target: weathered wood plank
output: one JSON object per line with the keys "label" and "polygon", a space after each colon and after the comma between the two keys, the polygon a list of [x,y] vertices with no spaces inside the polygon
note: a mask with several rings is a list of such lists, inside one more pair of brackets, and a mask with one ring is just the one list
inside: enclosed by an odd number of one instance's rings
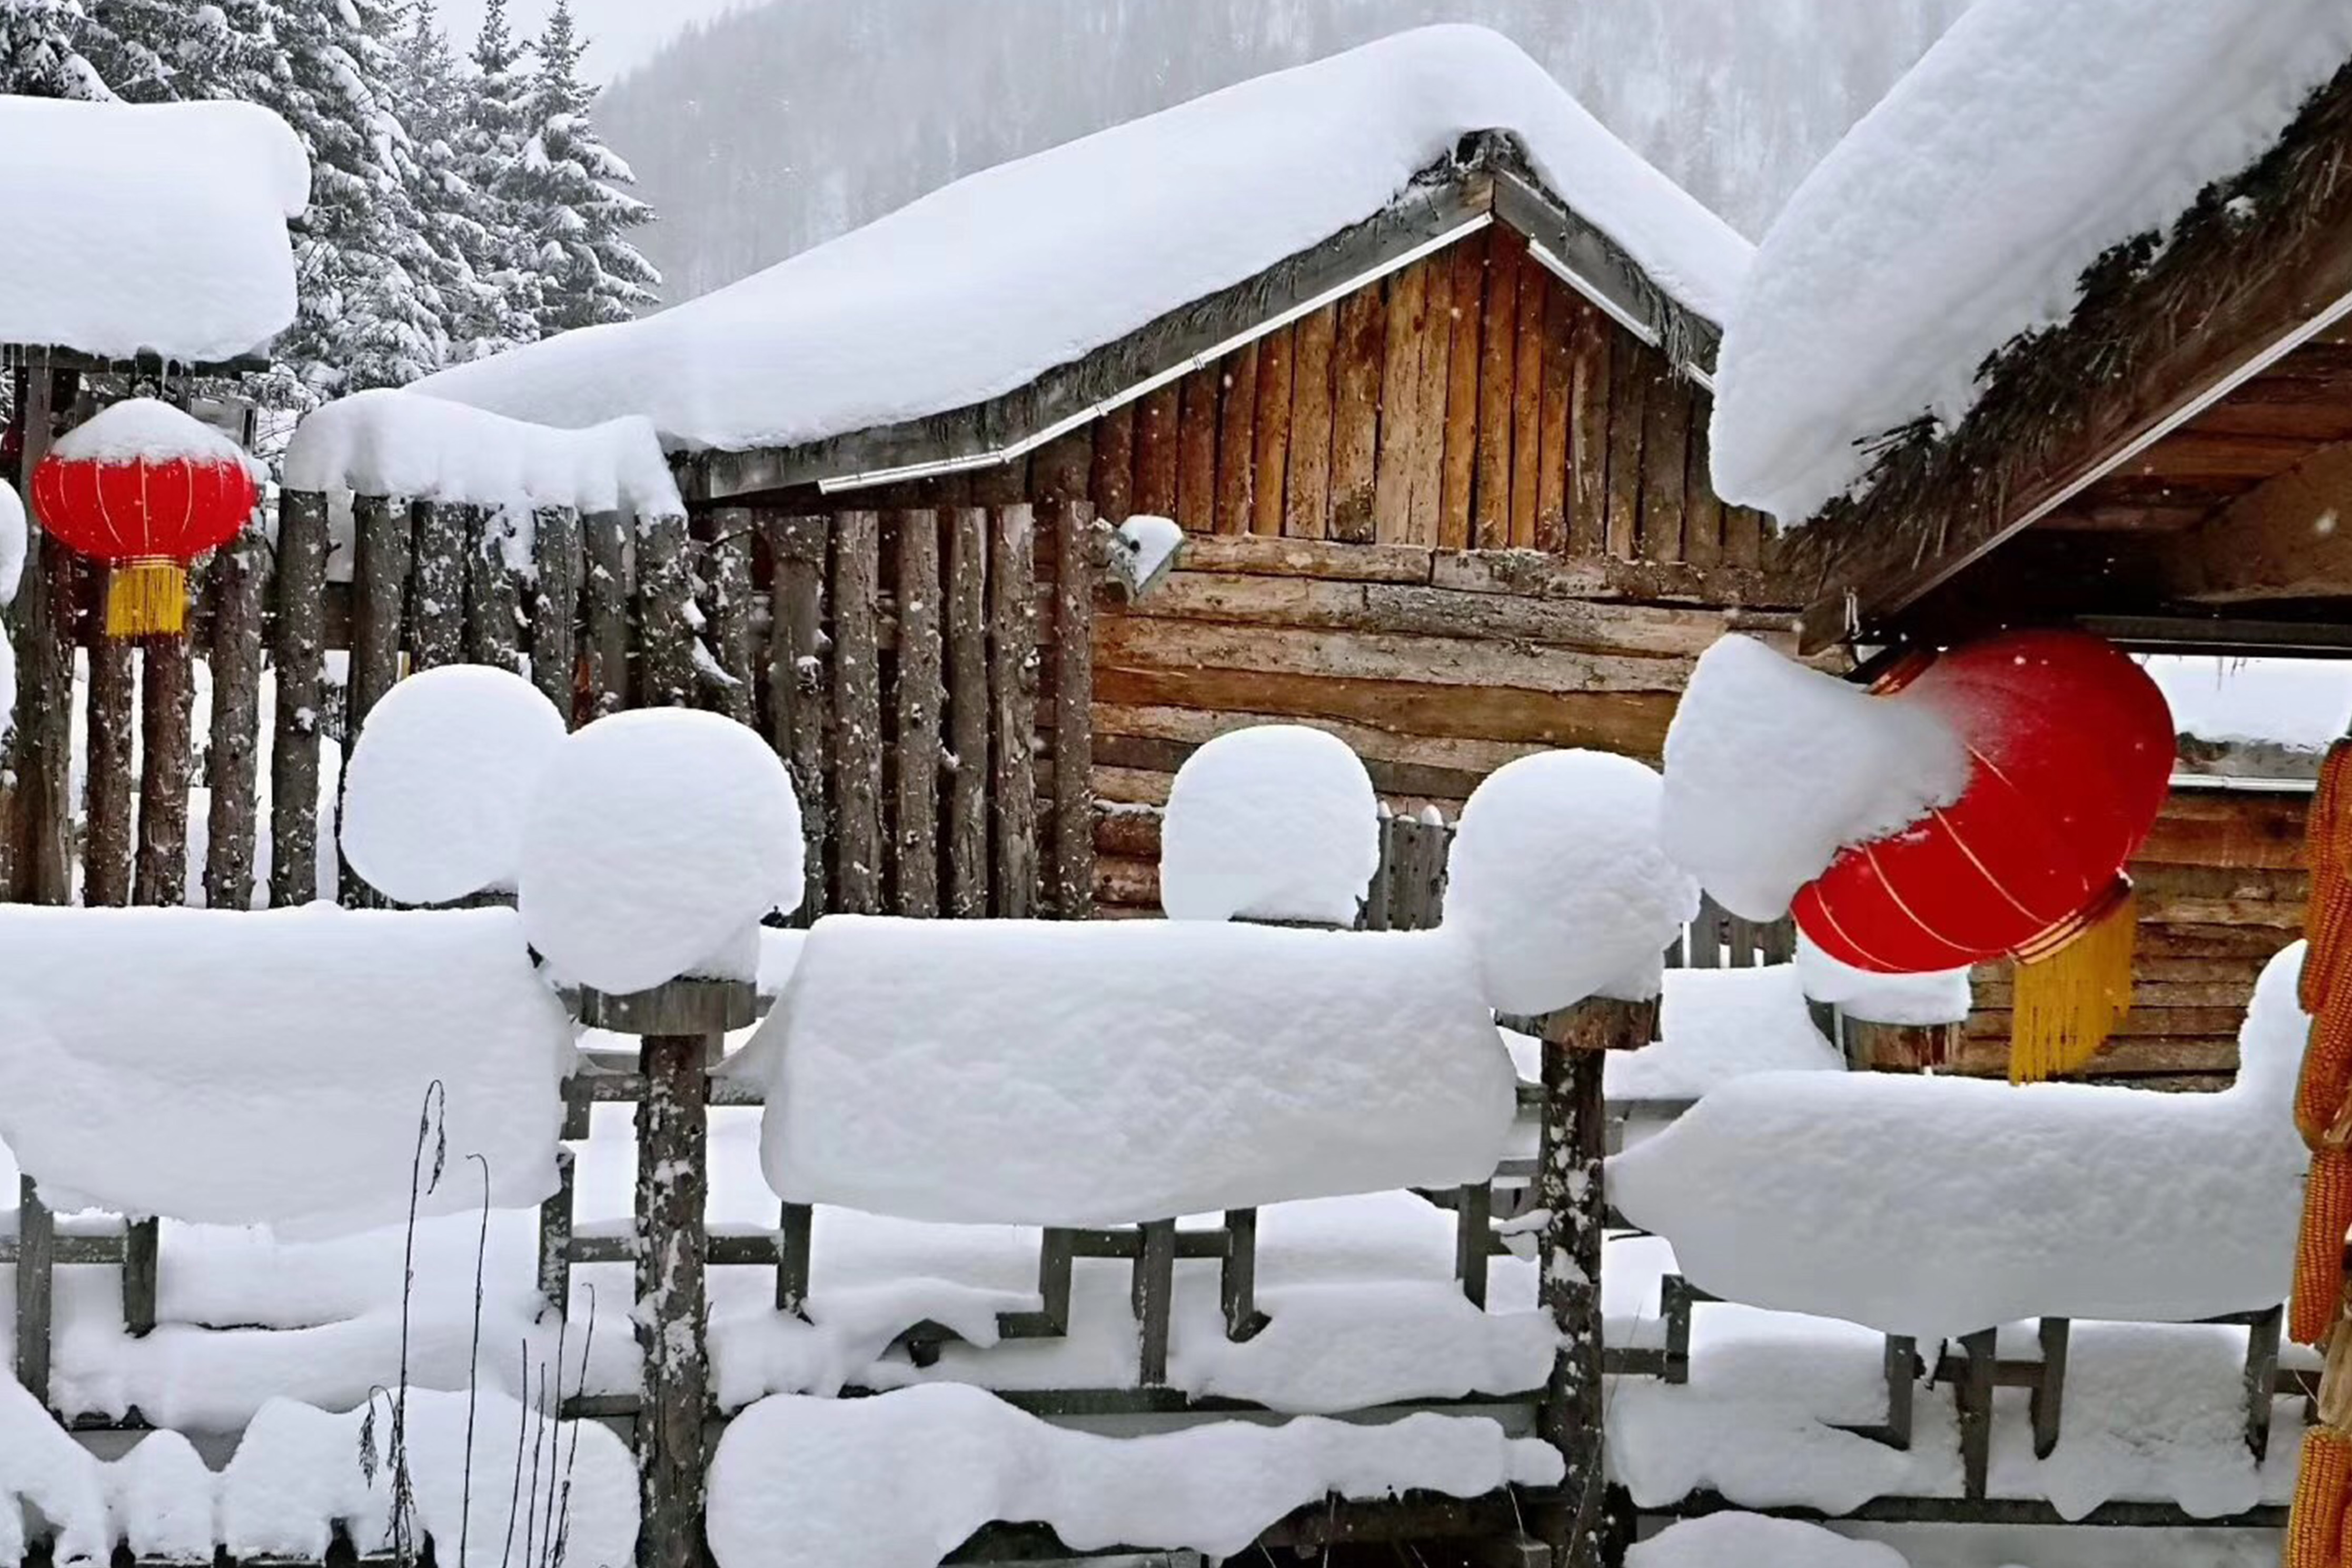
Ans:
{"label": "weathered wood plank", "polygon": [[275,640],[276,686],[272,766],[270,902],[273,908],[309,902],[318,897],[318,822],[324,665],[321,627],[328,531],[326,497],[312,492],[281,492],[277,549]]}
{"label": "weathered wood plank", "polygon": [[727,508],[711,514],[712,538],[701,552],[703,589],[707,596],[708,662],[698,660],[706,706],[748,726],[756,722],[752,563],[753,514],[745,509]]}
{"label": "weathered wood plank", "polygon": [[1607,481],[1613,325],[1596,309],[1580,301],[1570,351],[1570,456],[1569,552],[1580,556],[1599,556],[1606,551],[1608,491]]}
{"label": "weathered wood plank", "polygon": [[1293,405],[1290,418],[1290,449],[1285,489],[1284,533],[1295,538],[1320,539],[1329,536],[1331,515],[1331,477],[1338,306],[1326,305],[1296,322],[1294,337]]}
{"label": "weathered wood plank", "polygon": [[1380,409],[1372,537],[1381,542],[1432,543],[1434,538],[1420,539],[1413,531],[1412,500],[1416,454],[1422,437],[1423,417],[1421,364],[1429,327],[1430,263],[1423,260],[1387,279],[1387,316],[1380,387]]}
{"label": "weathered wood plank", "polygon": [[1244,531],[1264,536],[1278,536],[1284,529],[1292,410],[1295,393],[1296,331],[1286,326],[1267,335],[1258,345],[1255,411],[1254,416],[1255,446],[1251,518]]}
{"label": "weathered wood plank", "polygon": [[1141,509],[1135,504],[1136,430],[1139,410],[1137,403],[1128,403],[1108,413],[1097,424],[1093,447],[1089,494],[1098,513],[1115,526]]}
{"label": "weathered wood plank", "polygon": [[971,471],[969,476],[971,500],[974,504],[993,505],[1009,504],[1023,499],[1026,495],[1029,466],[1026,458],[1015,458],[1011,460]]}
{"label": "weathered wood plank", "polygon": [[1095,590],[1100,569],[1101,539],[1091,509],[1081,503],[1063,506],[1054,515],[1057,572],[1054,647],[1053,908],[1061,919],[1084,919],[1090,912],[1094,880],[1094,842],[1091,776],[1094,744],[1091,701],[1094,689],[1092,655]]}
{"label": "weathered wood plank", "polygon": [[1382,392],[1389,312],[1381,286],[1361,288],[1339,302],[1336,325],[1329,538],[1350,542],[1372,542],[1376,532],[1375,516],[1382,414]]}
{"label": "weathered wood plank", "polygon": [[258,693],[265,640],[263,606],[268,585],[270,552],[257,528],[249,528],[215,555],[213,573],[215,611],[208,660],[212,681],[212,710],[205,766],[209,795],[205,892],[208,908],[246,910],[253,903],[259,744]]}
{"label": "weathered wood plank", "polygon": [[991,623],[990,684],[993,721],[994,915],[1007,919],[1030,918],[1039,903],[1034,756],[1037,669],[1034,513],[1026,505],[1000,509],[991,519],[990,619]]}
{"label": "weathered wood plank", "polygon": [[0,628],[12,641],[22,674],[15,721],[0,741],[5,754],[0,772],[0,900],[30,899],[35,819],[44,816],[40,800],[48,775],[58,765],[35,742],[44,730],[40,705],[46,695],[35,680],[35,651],[40,640],[50,559],[67,554],[41,532],[29,481],[53,438],[57,379],[40,361],[10,374],[22,448],[17,464],[16,487],[24,512],[31,524],[19,597],[13,607],[0,607]]}
{"label": "weathered wood plank", "polygon": [[56,1235],[54,1215],[40,1198],[32,1177],[20,1174],[14,1289],[16,1382],[44,1409],[50,1405]]}
{"label": "weathered wood plank", "polygon": [[[138,850],[134,872],[133,900],[145,906],[176,907],[186,903],[187,834],[194,769],[193,732],[194,678],[192,649],[184,636],[147,638],[142,647],[142,757]],[[182,589],[193,596],[194,577]]]}
{"label": "weathered wood plank", "polygon": [[1192,747],[1235,729],[1269,722],[1305,722],[1345,741],[1367,764],[1386,763],[1476,779],[1510,762],[1545,748],[1537,742],[1488,741],[1483,738],[1420,736],[1333,718],[1299,719],[1269,713],[1096,701],[1091,708],[1097,748],[1126,740],[1152,740]]}
{"label": "weathered wood plank", "polygon": [[1208,536],[1186,540],[1180,573],[1190,570],[1306,577],[1360,582],[1428,583],[1432,577],[1433,553],[1430,549],[1406,545],[1355,544],[1326,541]]}
{"label": "weathered wood plank", "polygon": [[1683,535],[1685,559],[1696,567],[1707,571],[1721,565],[1724,556],[1724,508],[1713,490],[1708,426],[1711,416],[1711,400],[1706,391],[1695,385],[1687,389],[1687,449],[1684,487]]}
{"label": "weathered wood plank", "polygon": [[1656,353],[1622,335],[1612,352],[1606,509],[1603,543],[1607,555],[1633,560],[1642,547],[1639,525],[1643,469],[1643,446],[1646,418],[1645,404]]}
{"label": "weathered wood plank", "polygon": [[1210,365],[1189,373],[1180,383],[1181,410],[1177,432],[1176,519],[1188,532],[1207,533],[1214,531],[1217,520],[1217,449],[1219,428],[1219,393],[1223,366]]}
{"label": "weathered wood plank", "polygon": [[466,584],[466,535],[462,509],[429,502],[415,502],[410,507],[414,544],[414,579],[411,595],[411,639],[414,668],[420,670],[457,663],[465,657]]}
{"label": "weathered wood plank", "polygon": [[1488,258],[1481,323],[1478,417],[1472,542],[1480,549],[1505,549],[1509,545],[1512,418],[1517,359],[1516,330],[1518,294],[1524,272],[1529,269],[1523,241],[1515,231],[1498,224],[1486,230]]}
{"label": "weathered wood plank", "polygon": [[964,508],[950,515],[947,574],[947,627],[950,770],[947,831],[948,913],[960,919],[986,916],[990,879],[988,817],[990,724],[987,606],[988,516],[982,509]]}
{"label": "weathered wood plank", "polygon": [[691,622],[692,591],[687,559],[688,524],[683,516],[637,519],[635,537],[636,597],[639,650],[635,707],[692,706],[697,685],[694,649],[698,637]]}
{"label": "weathered wood plank", "polygon": [[1579,319],[1589,310],[1566,289],[1556,284],[1545,289],[1545,308],[1541,329],[1541,381],[1538,430],[1538,458],[1533,543],[1535,549],[1556,554],[1565,552],[1569,542],[1568,477],[1571,458],[1572,351]]}
{"label": "weathered wood plank", "polygon": [[534,525],[536,573],[530,596],[530,654],[533,682],[570,725],[579,721],[580,610],[584,562],[583,527],[578,512],[572,508],[548,508],[538,510]]}
{"label": "weathered wood plank", "polygon": [[1643,394],[1644,421],[1640,532],[1642,555],[1657,562],[1684,560],[1683,523],[1689,405],[1685,389],[1675,380],[1661,356]]}
{"label": "weathered wood plank", "polygon": [[1513,444],[1509,543],[1515,549],[1535,549],[1540,486],[1545,321],[1552,299],[1562,287],[1539,267],[1530,265],[1523,276],[1518,298],[1515,338],[1516,363],[1512,404]]}
{"label": "weathered wood plank", "polygon": [[1409,460],[1409,537],[1413,542],[1435,545],[1443,530],[1444,456],[1454,322],[1454,289],[1456,267],[1453,255],[1442,253],[1424,261],[1427,291],[1415,405],[1418,415]]}
{"label": "weathered wood plank", "polygon": [[770,718],[773,744],[786,761],[800,804],[804,844],[804,889],[799,914],[811,921],[826,911],[828,816],[826,753],[827,695],[823,612],[829,522],[824,516],[770,517],[765,523],[774,564],[770,679]]}
{"label": "weathered wood plank", "polygon": [[[88,649],[89,677],[85,712],[87,749],[82,854],[83,902],[94,906],[121,906],[131,902],[133,858],[135,780],[133,765],[137,645],[129,639],[100,637]],[[97,574],[102,592],[108,574],[102,568]]]}
{"label": "weathered wood plank", "polygon": [[1089,494],[1097,424],[1088,424],[1066,432],[1038,447],[1031,456],[1029,489],[1025,499],[1043,504],[1055,504],[1065,500],[1084,501]]}
{"label": "weathered wood plank", "polygon": [[407,595],[413,569],[413,537],[409,508],[383,496],[358,496],[353,499],[354,548],[351,647],[346,714],[349,732],[355,739],[374,707],[398,679],[407,619]]}
{"label": "weathered wood plank", "polygon": [[1138,401],[1134,437],[1133,510],[1137,512],[1174,518],[1180,515],[1180,388],[1171,384],[1149,394]]}
{"label": "weathered wood plank", "polygon": [[1763,513],[1752,508],[1727,505],[1724,510],[1724,560],[1727,565],[1743,568],[1760,568],[1765,559],[1767,536],[1771,525]]}
{"label": "weathered wood plank", "polygon": [[21,869],[31,902],[62,905],[72,900],[73,856],[69,767],[75,650],[85,586],[93,581],[93,568],[50,540],[41,552],[19,635],[26,649],[17,721],[29,785],[21,801],[26,835]]}
{"label": "weathered wood plank", "polygon": [[1473,500],[1476,483],[1483,313],[1490,246],[1483,237],[1474,237],[1448,252],[1453,264],[1449,359],[1444,396],[1442,505],[1436,545],[1449,549],[1466,549],[1473,540]]}
{"label": "weathered wood plank", "polygon": [[464,510],[470,528],[466,584],[466,616],[471,660],[520,673],[521,663],[522,611],[518,556],[528,559],[527,516],[502,508],[468,507]]}
{"label": "weathered wood plank", "polygon": [[835,514],[832,609],[834,787],[836,861],[833,881],[835,896],[828,907],[847,913],[876,914],[883,910],[882,728],[877,626],[879,517],[869,510],[849,510]]}
{"label": "weathered wood plank", "polygon": [[940,614],[940,518],[933,510],[912,510],[897,515],[898,664],[895,683],[897,761],[891,879],[896,913],[928,918],[940,914],[939,796],[942,760],[941,721],[944,700]]}
{"label": "weathered wood plank", "polygon": [[1754,626],[1790,626],[1794,616],[1766,607],[1785,602],[1777,584],[1760,572],[1727,566],[1702,572],[1685,563],[1661,563],[1614,556],[1557,558],[1524,552],[1473,552],[1438,554],[1432,563],[1432,577],[1438,584],[1477,591],[1537,596],[1636,599],[1647,602],[1681,601],[1719,606],[1758,606],[1732,612]]}
{"label": "weathered wood plank", "polygon": [[583,650],[589,718],[600,717],[625,707],[629,690],[627,610],[629,593],[625,548],[634,521],[621,512],[591,513],[583,521],[585,640]]}
{"label": "weathered wood plank", "polygon": [[644,1522],[637,1561],[646,1568],[695,1568],[701,1557],[707,1460],[705,1415],[710,1394],[704,1328],[708,1317],[705,1215],[708,1201],[708,1062],[719,1054],[719,1037],[688,1035],[646,1037],[639,1053],[645,1090],[636,1110],[638,1154],[635,1195],[634,1322],[642,1353],[644,1405],[636,1442]]}
{"label": "weathered wood plank", "polygon": [[1556,692],[1677,692],[1686,677],[1687,664],[1675,658],[1595,653],[1566,648],[1498,644],[1481,638],[1124,617],[1106,618],[1097,632],[1096,653],[1101,662],[1127,668],[1211,668]]}

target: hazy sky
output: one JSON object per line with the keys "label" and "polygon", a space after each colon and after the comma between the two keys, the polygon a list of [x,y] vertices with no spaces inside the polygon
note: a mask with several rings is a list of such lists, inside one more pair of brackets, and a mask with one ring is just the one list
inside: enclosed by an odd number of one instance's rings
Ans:
{"label": "hazy sky", "polygon": [[[641,62],[688,23],[721,14],[751,0],[572,0],[578,28],[590,39],[590,47],[583,58],[583,71],[593,79],[607,79]],[[485,0],[437,0],[442,24],[460,52],[471,47],[485,9]],[[537,33],[554,0],[509,0],[508,10],[515,32],[527,37]]]}

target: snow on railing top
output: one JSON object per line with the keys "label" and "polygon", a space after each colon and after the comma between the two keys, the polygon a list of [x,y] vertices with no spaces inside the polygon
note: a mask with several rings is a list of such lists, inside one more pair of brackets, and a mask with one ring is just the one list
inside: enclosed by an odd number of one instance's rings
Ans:
{"label": "snow on railing top", "polygon": [[642,417],[620,417],[585,429],[555,429],[408,391],[379,388],[324,405],[302,420],[287,450],[284,483],[291,490],[405,496],[415,500],[526,510],[566,506],[585,513],[625,511],[642,517],[682,517],[685,509],[652,426]]}
{"label": "snow on railing top", "polygon": [[268,110],[239,102],[136,105],[0,98],[0,343],[64,348],[111,358],[147,353],[181,362],[223,361],[255,351],[292,321],[297,305],[295,268],[286,221],[304,211],[310,184],[308,156],[288,125]]}
{"label": "snow on railing top", "polygon": [[1717,1086],[1671,1127],[1610,1162],[1610,1197],[1631,1223],[1669,1240],[1685,1275],[1709,1293],[1748,1305],[1838,1318],[1928,1342],[2032,1317],[2188,1322],[2277,1302],[2285,1293],[2307,1157],[2289,1113],[2308,1021],[2295,999],[2303,945],[2283,951],[2264,970],[2241,1035],[2241,1076],[2231,1089],[2207,1096],[2068,1083],[2017,1087],[1982,1080],[1871,1073],[1765,1073]]}
{"label": "snow on railing top", "polygon": [[1805,180],[1768,231],[1720,348],[1711,453],[1717,491],[1795,525],[1866,479],[1883,437],[1926,416],[1948,429],[1977,403],[1984,361],[2021,334],[2066,320],[2078,301],[2084,271],[2113,246],[2172,225],[2208,184],[2239,173],[2278,139],[2305,98],[2352,57],[2352,10],[2338,0],[2217,0],[2164,6],[2141,0],[1985,0],[1968,11]]}
{"label": "snow on railing top", "polygon": [[[0,906],[0,1136],[54,1207],[91,1206],[210,1224],[269,1224],[291,1234],[341,1234],[396,1222],[406,1214],[422,1107],[436,1079],[448,1086],[443,1120],[450,1150],[484,1154],[494,1203],[533,1204],[554,1190],[561,1080],[572,1064],[572,1031],[560,1003],[535,973],[511,911],[346,911],[325,906],[257,913],[171,909],[104,910]],[[482,1199],[479,1183],[449,1181],[422,1201],[425,1213],[470,1208]]]}
{"label": "snow on railing top", "polygon": [[1190,921],[946,921],[832,916],[812,929],[787,991],[737,1066],[767,1080],[762,1162],[779,1195],[915,1219],[1065,1226],[1132,1222],[1299,1198],[1483,1182],[1495,1172],[1514,1119],[1517,1079],[1460,938],[1447,932],[1358,933]]}
{"label": "snow on railing top", "polygon": [[1549,188],[1622,248],[1664,293],[1711,321],[1723,321],[1752,253],[1747,241],[1619,141],[1516,45],[1484,28],[1453,26],[1411,31],[1306,66],[1260,78],[954,183],[873,224],[717,291],[636,321],[585,329],[435,374],[425,389],[516,416],[572,427],[641,412],[678,446],[739,449],[789,446],[966,406],[1008,393],[1182,306],[1255,276],[1380,211],[1468,132],[1513,132]]}
{"label": "snow on railing top", "polygon": [[1352,924],[1381,860],[1379,802],[1365,767],[1343,740],[1305,725],[1263,724],[1235,730],[1213,739],[1186,758],[1172,781],[1162,825],[1160,867],[1162,905],[1171,918],[1183,920],[1287,920],[1344,926]]}

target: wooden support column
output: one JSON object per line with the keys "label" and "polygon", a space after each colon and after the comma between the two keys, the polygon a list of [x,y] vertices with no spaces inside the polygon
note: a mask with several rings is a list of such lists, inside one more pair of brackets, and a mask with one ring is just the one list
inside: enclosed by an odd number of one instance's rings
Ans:
{"label": "wooden support column", "polygon": [[413,666],[420,671],[461,661],[463,654],[467,570],[465,525],[462,510],[455,506],[419,501],[411,504],[413,540]]}
{"label": "wooden support column", "polygon": [[1540,1251],[1539,1303],[1561,1335],[1538,1422],[1540,1435],[1562,1454],[1562,1507],[1546,1532],[1560,1568],[1591,1568],[1601,1561],[1604,1493],[1601,1271],[1605,1205],[1601,1170],[1607,1132],[1602,1083],[1608,1051],[1639,1049],[1654,1037],[1656,1005],[1595,997],[1548,1016],[1542,1022],[1542,1128],[1535,1205],[1546,1214]]}
{"label": "wooden support column", "polygon": [[588,709],[583,719],[587,721],[617,711],[626,705],[628,687],[627,607],[629,594],[625,532],[633,524],[628,513],[601,510],[586,517],[583,531],[584,578],[583,587],[586,632],[583,648]]}
{"label": "wooden support column", "polygon": [[1095,878],[1094,804],[1092,783],[1093,602],[1105,544],[1091,507],[1082,502],[1065,503],[1055,513],[1057,596],[1054,650],[1055,667],[1052,912],[1065,920],[1087,918],[1092,912]]}
{"label": "wooden support column", "polygon": [[[70,898],[69,770],[73,617],[82,568],[71,552],[44,535],[31,542],[12,617],[19,670],[17,709],[8,752],[12,762],[0,825],[7,828],[5,879],[0,894],[34,902],[61,904]],[[54,440],[58,412],[73,405],[76,375],[51,371],[44,359],[28,368],[23,383],[20,490],[28,518],[38,520],[31,500],[30,478]]]}
{"label": "wooden support column", "polygon": [[823,612],[829,524],[822,515],[771,519],[767,535],[774,565],[770,664],[770,715],[773,744],[787,762],[800,805],[804,843],[804,889],[800,913],[810,921],[825,913],[827,845],[826,690]]}
{"label": "wooden support column", "polygon": [[536,583],[531,597],[530,648],[533,682],[571,725],[577,723],[580,604],[583,566],[583,532],[579,513],[569,507],[541,508],[535,514]]}
{"label": "wooden support column", "polygon": [[323,494],[287,491],[281,497],[278,548],[276,656],[277,691],[272,766],[270,904],[278,907],[312,901],[317,896],[320,751],[324,697],[323,608],[328,534],[326,499]]}
{"label": "wooden support column", "polygon": [[206,763],[209,800],[205,888],[206,906],[215,909],[247,909],[253,900],[259,745],[257,706],[264,639],[264,606],[269,570],[268,544],[257,529],[249,528],[218,553],[214,563],[215,611],[209,662],[213,683],[210,738]]}
{"label": "wooden support column", "polygon": [[20,1176],[17,1245],[15,1269],[15,1367],[17,1383],[44,1407],[49,1405],[55,1238],[55,1220],[29,1176]]}
{"label": "wooden support column", "polygon": [[[142,646],[142,725],[143,754],[140,783],[140,817],[134,872],[133,900],[142,905],[176,907],[185,903],[189,798],[193,777],[193,734],[194,675],[192,649],[185,637],[147,638]],[[183,584],[183,593],[190,593],[195,578]]]}

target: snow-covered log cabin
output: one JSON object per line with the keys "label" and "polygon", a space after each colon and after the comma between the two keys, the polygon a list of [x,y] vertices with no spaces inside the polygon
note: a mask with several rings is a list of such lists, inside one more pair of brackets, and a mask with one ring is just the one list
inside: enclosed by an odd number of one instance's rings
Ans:
{"label": "snow-covered log cabin", "polygon": [[[877,512],[886,646],[903,539],[966,507],[1173,517],[1187,537],[1172,575],[1132,604],[1096,610],[1087,664],[1045,596],[1046,682],[1090,680],[1091,788],[1104,805],[1091,888],[1109,910],[1157,909],[1155,813],[1177,766],[1213,734],[1269,716],[1326,726],[1356,746],[1391,805],[1454,808],[1493,767],[1544,746],[1594,746],[1654,761],[1690,659],[1729,625],[1784,633],[1791,600],[1770,584],[1770,541],[1759,512],[1721,504],[1706,479],[1709,380],[1719,325],[1748,261],[1749,245],[1628,150],[1512,45],[1481,29],[1441,26],[1248,83],[968,179],[742,282],[631,324],[581,331],[432,377],[420,389],[518,418],[568,426],[644,414],[676,452],[698,532],[729,519],[828,515],[835,542]],[[1068,745],[1089,738],[1050,728],[1040,747],[1039,792]],[[1038,526],[1034,571],[1043,584],[1062,578],[1053,529]]]}
{"label": "snow-covered log cabin", "polygon": [[[2059,26],[2042,9],[2021,6],[1953,33],[1812,174],[1766,237],[1723,348],[1712,452],[1717,486],[1789,524],[1783,556],[1811,648],[1944,643],[2017,624],[2075,625],[2152,655],[2176,706],[2208,708],[2232,659],[2343,655],[2352,553],[2334,519],[2352,488],[2352,26],[2339,5],[2098,6]],[[2316,756],[2272,753],[2259,771],[2301,778],[2184,783],[2133,871],[2142,891],[2137,1004],[2101,1068],[2147,1077],[2227,1072],[2254,973],[2302,922],[2304,808]],[[2004,967],[1979,970],[1970,1056],[1987,1055],[2008,1031],[2011,990]],[[2184,739],[2184,773],[2228,767],[2212,748]],[[2112,68],[2116,29],[2136,33],[2130,72]]]}

